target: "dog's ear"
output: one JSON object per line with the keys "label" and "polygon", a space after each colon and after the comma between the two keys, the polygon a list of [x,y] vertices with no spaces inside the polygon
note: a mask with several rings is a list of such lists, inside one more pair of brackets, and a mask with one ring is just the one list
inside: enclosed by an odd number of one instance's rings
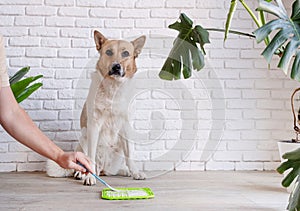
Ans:
{"label": "dog's ear", "polygon": [[95,30],[94,33],[94,38],[96,46],[96,49],[99,51],[102,47],[102,45],[106,42],[107,38],[103,37],[105,36],[103,35],[99,32]]}
{"label": "dog's ear", "polygon": [[131,42],[133,44],[134,48],[134,56],[135,58],[140,54],[142,49],[144,45],[146,40],[146,35],[145,37],[144,35],[136,39]]}

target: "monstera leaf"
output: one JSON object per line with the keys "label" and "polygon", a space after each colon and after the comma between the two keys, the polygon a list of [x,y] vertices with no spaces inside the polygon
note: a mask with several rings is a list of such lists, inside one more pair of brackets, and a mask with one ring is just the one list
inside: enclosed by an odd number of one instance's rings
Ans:
{"label": "monstera leaf", "polygon": [[258,9],[257,10],[266,12],[274,15],[278,18],[267,23],[255,31],[254,33],[256,36],[257,42],[261,42],[263,40],[272,32],[276,30],[277,32],[271,41],[267,46],[262,53],[266,60],[270,63],[272,58],[274,54],[281,54],[279,51],[282,49],[282,56],[277,67],[281,68],[287,75],[290,62],[293,60],[293,63],[290,75],[291,78],[300,81],[300,53],[299,49],[300,43],[300,0],[296,0],[293,4],[291,17],[288,16],[286,9],[285,9],[281,0],[276,0],[277,4],[273,4],[265,1],[260,0]]}
{"label": "monstera leaf", "polygon": [[193,29],[193,21],[189,19],[186,15],[182,13],[179,18],[179,20],[169,26],[169,28],[179,31],[179,33],[173,44],[173,47],[170,52],[168,57],[165,62],[159,74],[159,78],[167,80],[180,79],[183,74],[184,79],[191,77],[193,69],[200,70],[204,67],[204,54],[205,56],[204,44],[209,43],[209,32],[199,25],[196,25]]}
{"label": "monstera leaf", "polygon": [[282,182],[282,186],[287,187],[289,187],[294,180],[296,179],[296,181],[294,189],[290,196],[288,208],[290,211],[299,210],[300,208],[300,184],[299,186],[300,179],[299,174],[300,176],[300,148],[299,149],[283,154],[283,158],[288,160],[284,162],[277,168],[278,172],[282,174],[286,171],[290,169],[292,169],[291,170],[288,175],[284,178]]}

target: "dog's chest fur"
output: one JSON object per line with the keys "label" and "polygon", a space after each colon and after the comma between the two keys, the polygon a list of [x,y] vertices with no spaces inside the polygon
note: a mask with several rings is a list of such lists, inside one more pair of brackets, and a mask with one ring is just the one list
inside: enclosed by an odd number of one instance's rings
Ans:
{"label": "dog's chest fur", "polygon": [[108,147],[116,150],[122,148],[118,145],[120,145],[120,139],[124,134],[124,125],[127,121],[127,115],[122,104],[122,89],[121,84],[114,81],[104,79],[104,80],[98,82],[97,85],[96,92],[94,95],[94,103],[92,104],[93,108],[91,108],[92,115],[96,122],[98,122],[100,127],[99,134],[98,147]]}

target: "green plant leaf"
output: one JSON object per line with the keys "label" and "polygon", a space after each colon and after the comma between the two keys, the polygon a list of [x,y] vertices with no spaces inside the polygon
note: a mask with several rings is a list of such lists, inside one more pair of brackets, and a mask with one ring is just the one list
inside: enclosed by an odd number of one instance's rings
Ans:
{"label": "green plant leaf", "polygon": [[[206,43],[210,43],[209,39],[209,35],[208,31],[199,25],[196,25],[193,31],[192,30],[192,34],[193,40],[194,40],[199,43],[202,51],[203,51],[204,55],[206,54],[204,47],[204,46]],[[192,43],[191,41],[191,44],[195,46],[196,47],[197,47],[196,43]]]}
{"label": "green plant leaf", "polygon": [[281,26],[284,26],[286,22],[285,20],[279,19],[275,19],[277,20],[273,20],[267,23],[263,26],[254,31],[255,36],[256,38],[256,40],[259,44],[262,41],[273,31],[281,28]]}
{"label": "green plant leaf", "polygon": [[285,171],[291,168],[292,168],[293,164],[293,162],[291,161],[287,161],[282,163],[281,163],[279,167],[276,169],[278,173],[283,174],[284,172]]}
{"label": "green plant leaf", "polygon": [[199,25],[196,25],[193,29],[193,21],[189,18],[183,13],[179,16],[179,20],[169,26],[169,28],[179,31],[179,33],[173,44],[173,46],[159,74],[159,78],[166,80],[176,80],[180,79],[183,74],[184,79],[191,77],[193,69],[200,70],[204,67],[204,56],[205,54],[204,45],[209,42],[209,35],[208,31]]}
{"label": "green plant leaf", "polygon": [[26,88],[29,84],[37,80],[42,77],[43,77],[43,75],[39,75],[34,77],[29,77],[19,81],[11,85],[11,88],[13,92],[15,97],[16,97],[22,93]]}
{"label": "green plant leaf", "polygon": [[36,83],[24,89],[16,98],[17,102],[19,103],[26,99],[27,98],[34,92],[38,89],[44,84],[41,83]]}
{"label": "green plant leaf", "polygon": [[[298,51],[298,47],[300,44],[300,40],[297,41],[293,39],[287,44],[285,51],[284,49],[282,57],[279,62],[278,67],[281,68],[283,71],[284,69],[285,74],[287,74],[288,68],[288,66],[294,54],[295,55],[297,53],[296,57],[297,56],[299,56],[299,53],[296,52]],[[294,73],[290,76],[293,78],[295,77],[294,74],[296,73]]]}
{"label": "green plant leaf", "polygon": [[289,198],[289,204],[287,208],[290,211],[294,211],[299,210],[300,206],[300,191],[299,178],[298,176],[294,189]]}
{"label": "green plant leaf", "polygon": [[260,0],[259,3],[259,7],[255,10],[260,11],[264,11],[268,13],[272,14],[282,19],[287,19],[289,18],[286,10],[283,5],[281,0],[277,0],[276,3],[277,1],[278,6],[275,5],[270,2],[264,0]]}
{"label": "green plant leaf", "polygon": [[291,18],[292,16],[293,21],[298,21],[300,18],[300,1],[295,1],[293,6],[292,9],[292,13]]}
{"label": "green plant leaf", "polygon": [[284,154],[283,154],[282,158],[284,159],[293,160],[300,160],[300,148],[297,149],[293,151],[289,152],[288,152]]}
{"label": "green plant leaf", "polygon": [[[292,13],[290,19],[284,7],[281,0],[276,0],[277,4],[273,4],[265,1],[260,0],[259,4],[259,8],[256,10],[263,11],[276,15],[278,18],[269,22],[263,26],[254,31],[258,43],[265,39],[268,35],[274,31],[277,32],[271,41],[264,50],[262,54],[270,64],[271,61],[274,54],[283,53],[277,66],[280,68],[287,74],[291,61],[293,61],[290,77],[295,80],[300,81],[299,69],[300,67],[300,53],[299,55],[300,39],[300,0],[295,0],[292,6]],[[295,59],[291,58],[295,57]]]}
{"label": "green plant leaf", "polygon": [[30,86],[29,85],[33,82],[37,80],[42,77],[44,76],[40,75],[33,77],[29,77],[25,79],[21,80],[25,75],[29,72],[30,68],[29,66],[22,68],[9,79],[10,85],[11,88],[15,98],[18,103],[22,102],[24,100],[29,96],[35,91],[42,86],[42,83],[36,83]]}
{"label": "green plant leaf", "polygon": [[286,153],[281,157],[288,160],[284,161],[286,162],[281,163],[277,170],[280,174],[282,174],[287,171],[290,170],[290,171],[285,177],[282,181],[282,186],[287,187],[288,187],[293,183],[291,182],[296,181],[294,189],[290,196],[289,201],[288,209],[292,211],[300,209],[300,187],[299,183],[300,179],[300,148],[296,149],[296,150]]}
{"label": "green plant leaf", "polygon": [[286,171],[292,168],[292,171],[283,179],[282,184],[284,187],[288,187],[291,183],[298,175],[300,171],[300,148],[299,148],[295,150],[284,154],[282,157],[282,158],[287,160],[286,161],[280,164],[280,165],[277,169],[277,171],[281,174],[282,174]]}
{"label": "green plant leaf", "polygon": [[285,31],[281,30],[274,36],[274,37],[269,44],[264,50],[262,53],[262,54],[268,62],[270,64],[271,61],[274,54],[277,50],[278,49],[288,40],[289,36],[289,34],[286,34]]}
{"label": "green plant leaf", "polygon": [[292,171],[290,171],[286,177],[282,180],[282,186],[287,187],[289,187],[294,180],[295,178],[299,176],[299,168],[295,168],[295,166],[299,166],[300,162],[298,161],[294,161],[292,165],[293,167]]}
{"label": "green plant leaf", "polygon": [[300,81],[300,68],[299,70],[300,64],[300,51],[297,51],[296,56],[293,63],[291,73],[291,78],[295,80]]}
{"label": "green plant leaf", "polygon": [[13,75],[9,80],[11,89],[17,102],[19,103],[26,99],[29,96],[35,91],[43,85],[42,83],[36,83],[30,86],[29,85],[33,82],[37,80],[42,77],[44,76],[40,75],[33,77],[29,77],[25,79],[21,80],[20,79],[22,78],[29,72],[30,68],[29,66],[22,68]]}
{"label": "green plant leaf", "polygon": [[30,68],[29,66],[25,67],[22,68],[11,77],[10,76],[9,82],[11,85],[15,83],[25,76],[28,72],[29,72]]}

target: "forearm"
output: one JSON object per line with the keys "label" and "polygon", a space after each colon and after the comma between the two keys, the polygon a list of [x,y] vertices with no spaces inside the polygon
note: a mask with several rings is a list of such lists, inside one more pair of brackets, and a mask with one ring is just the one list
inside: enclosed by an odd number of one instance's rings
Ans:
{"label": "forearm", "polygon": [[9,87],[2,89],[0,93],[0,122],[4,129],[13,137],[21,143],[25,145],[33,150],[46,157],[55,161],[57,161],[59,157],[63,154],[63,151],[44,135],[39,129],[33,122],[24,110],[19,106],[15,100],[13,95]]}

